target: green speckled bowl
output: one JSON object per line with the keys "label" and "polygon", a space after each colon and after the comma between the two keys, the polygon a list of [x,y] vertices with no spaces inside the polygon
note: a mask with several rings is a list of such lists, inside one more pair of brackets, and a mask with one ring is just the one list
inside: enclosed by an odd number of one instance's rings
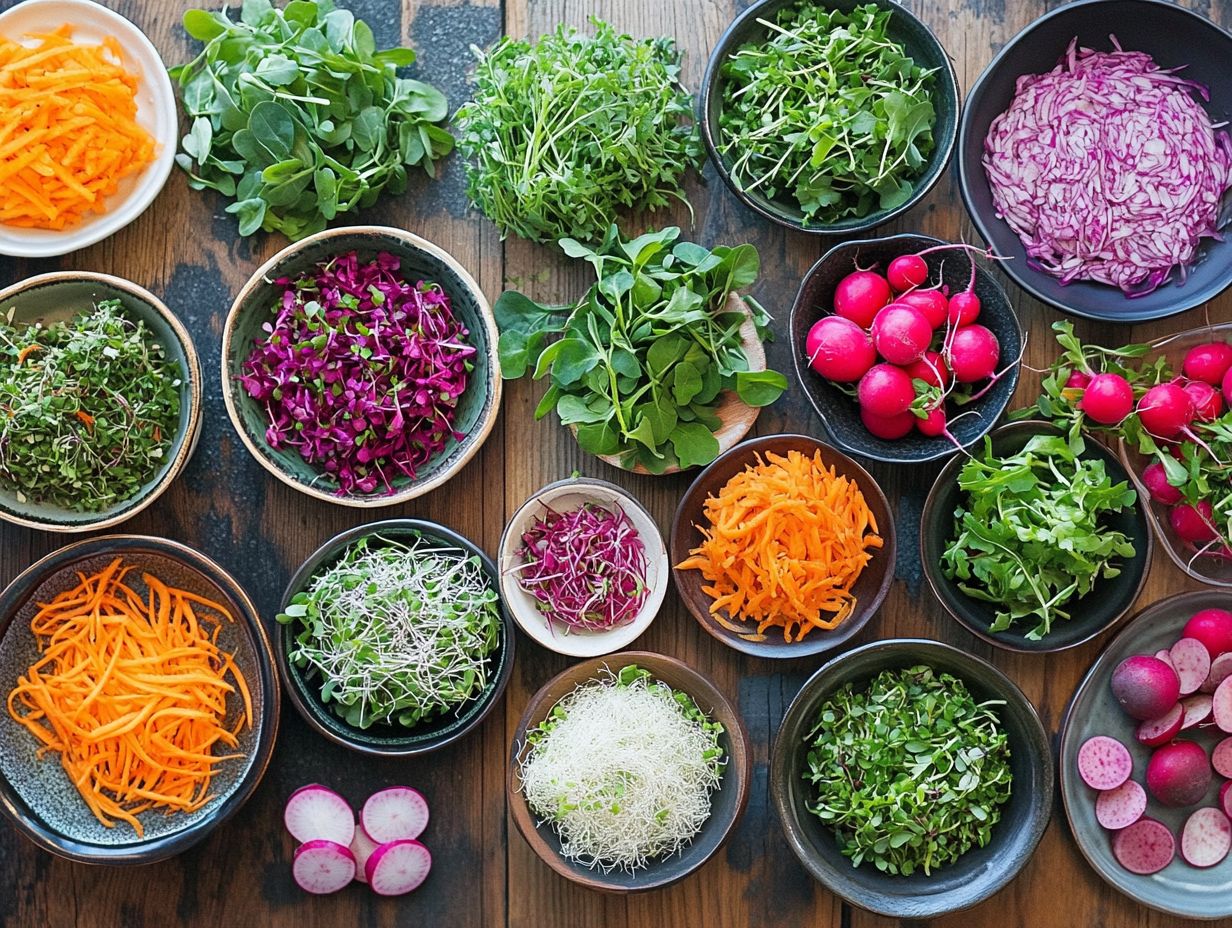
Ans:
{"label": "green speckled bowl", "polygon": [[[398,504],[424,494],[446,482],[476,454],[493,427],[500,406],[501,380],[497,355],[498,327],[484,294],[470,274],[447,251],[411,233],[391,227],[359,226],[325,230],[286,247],[257,270],[235,299],[224,326],[221,370],[223,394],[229,417],[245,446],[261,465],[281,481],[317,499],[346,506],[370,508]],[[264,440],[268,423],[263,409],[237,381],[243,363],[256,340],[265,336],[260,327],[272,319],[279,292],[272,280],[304,273],[314,265],[354,250],[363,261],[385,251],[401,259],[401,271],[407,279],[437,281],[448,295],[455,315],[468,327],[470,343],[475,346],[474,367],[459,406],[454,428],[465,436],[461,441],[450,440],[445,449],[420,468],[414,480],[404,477],[392,481],[394,493],[338,495],[336,482],[319,468],[304,461],[295,449],[274,450]]]}

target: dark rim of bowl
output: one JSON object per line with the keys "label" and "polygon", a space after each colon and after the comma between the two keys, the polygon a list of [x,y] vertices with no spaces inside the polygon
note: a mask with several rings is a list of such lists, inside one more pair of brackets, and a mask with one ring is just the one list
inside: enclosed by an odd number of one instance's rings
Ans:
{"label": "dark rim of bowl", "polygon": [[931,177],[925,172],[924,180],[904,203],[889,210],[875,212],[845,223],[810,226],[767,208],[740,190],[724,163],[715,143],[715,130],[708,115],[710,98],[716,93],[719,70],[729,54],[736,34],[747,22],[762,16],[764,7],[780,0],[758,0],[733,19],[715,44],[707,64],[697,102],[696,119],[708,157],[725,184],[742,204],[764,218],[786,228],[820,236],[842,236],[862,233],[891,221],[916,206],[936,185],[944,175],[956,149],[962,118],[963,98],[952,59],[929,26],[894,0],[871,0],[879,6],[890,10],[892,14],[918,27],[935,46],[945,66],[940,73],[940,93],[953,96],[955,108],[954,127],[929,156],[928,164],[935,164]]}
{"label": "dark rim of bowl", "polygon": [[110,848],[69,839],[40,823],[4,777],[0,777],[0,805],[21,833],[41,848],[66,859],[82,863],[114,865],[143,864],[164,860],[189,849],[238,812],[258,787],[270,764],[279,726],[280,710],[280,690],[274,652],[259,614],[247,594],[231,574],[206,555],[171,539],[136,535],[107,535],[80,541],[58,549],[27,568],[0,593],[0,638],[7,634],[18,610],[43,581],[84,558],[115,552],[155,553],[178,561],[230,596],[239,608],[236,623],[242,622],[253,640],[264,708],[260,718],[261,728],[251,766],[232,791],[210,814],[180,831],[134,845]]}
{"label": "dark rim of bowl", "polygon": [[[497,662],[498,671],[486,688],[465,704],[474,714],[456,729],[422,742],[400,743],[401,738],[414,738],[414,728],[406,730],[405,735],[391,735],[389,743],[373,744],[352,738],[324,724],[308,704],[312,691],[301,670],[293,665],[287,655],[290,638],[290,625],[277,622],[277,646],[274,652],[287,694],[297,711],[313,730],[334,743],[363,754],[385,757],[407,757],[430,753],[462,739],[480,725],[500,700],[511,676],[515,650],[515,636],[511,619],[499,586],[499,573],[492,559],[477,545],[455,530],[429,520],[400,518],[360,525],[337,534],[318,547],[297,570],[289,582],[279,605],[279,613],[283,612],[295,594],[304,590],[309,580],[324,567],[334,562],[351,543],[373,535],[390,534],[415,534],[444,540],[478,557],[497,597],[501,622],[501,639],[488,659]],[[321,704],[315,707],[343,731],[359,731],[334,714],[328,706]]]}

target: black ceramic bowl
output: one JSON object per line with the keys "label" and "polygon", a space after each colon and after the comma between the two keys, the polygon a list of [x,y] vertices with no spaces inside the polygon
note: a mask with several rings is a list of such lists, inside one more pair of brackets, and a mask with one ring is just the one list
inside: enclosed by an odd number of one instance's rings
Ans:
{"label": "black ceramic bowl", "polygon": [[[1025,637],[1034,623],[1026,620],[1007,630],[990,634],[988,630],[996,615],[992,605],[969,597],[941,571],[941,556],[952,536],[955,511],[963,494],[958,485],[958,474],[967,458],[955,458],[940,472],[927,498],[921,515],[920,540],[921,561],[928,583],[948,613],[971,633],[992,644],[1008,650],[1027,653],[1055,652],[1083,644],[1108,630],[1129,611],[1144,586],[1154,544],[1141,498],[1132,508],[1107,519],[1107,528],[1124,533],[1135,546],[1135,555],[1122,565],[1119,576],[1100,580],[1088,595],[1070,604],[1071,619],[1054,623],[1048,635],[1037,641]],[[1030,420],[1004,425],[990,434],[994,453],[1002,455],[1020,451],[1034,435],[1062,433],[1049,423]],[[1112,481],[1133,486],[1130,476],[1113,452],[1089,438],[1082,457],[1102,460]]]}
{"label": "black ceramic bowl", "polygon": [[[868,644],[834,658],[811,676],[789,706],[771,751],[770,792],[790,847],[811,875],[840,897],[872,912],[899,919],[929,919],[970,907],[992,896],[1010,882],[1028,862],[1048,825],[1053,803],[1054,765],[1047,734],[1032,704],[1010,679],[985,660],[935,640],[895,639]],[[987,699],[1005,701],[996,711],[1010,740],[1012,791],[987,847],[971,849],[950,866],[905,877],[886,875],[868,863],[856,867],[840,851],[834,832],[806,808],[814,792],[803,776],[807,761],[806,736],[815,724],[821,702],[847,682],[862,686],[883,670],[924,663],[962,679],[978,702]]]}
{"label": "black ceramic bowl", "polygon": [[983,145],[992,121],[1009,107],[1019,76],[1047,72],[1055,66],[1075,36],[1081,46],[1111,51],[1109,33],[1114,34],[1123,49],[1148,52],[1162,68],[1184,67],[1183,76],[1211,87],[1212,101],[1205,107],[1216,124],[1232,120],[1232,86],[1228,81],[1228,62],[1232,60],[1232,35],[1197,14],[1164,0],[1083,0],[1063,5],[1032,22],[1003,48],[981,74],[968,95],[959,133],[957,164],[962,197],[977,229],[999,254],[1013,257],[1002,265],[1007,274],[1034,297],[1075,316],[1125,323],[1166,317],[1205,303],[1232,284],[1232,243],[1206,239],[1182,284],[1177,277],[1146,296],[1127,298],[1115,287],[1081,281],[1062,286],[1055,278],[1028,266],[1025,251],[1017,235],[995,212],[982,161]]}
{"label": "black ceramic bowl", "polygon": [[[810,368],[805,343],[809,330],[820,317],[831,314],[834,290],[841,279],[856,269],[876,265],[883,272],[891,259],[945,243],[941,240],[916,234],[901,234],[882,238],[844,242],[828,250],[805,275],[790,313],[789,332],[796,375],[832,443],[851,454],[892,463],[922,462],[942,458],[954,452],[956,447],[944,437],[929,437],[915,431],[898,440],[881,439],[871,434],[862,422],[855,400]],[[982,304],[978,323],[993,331],[1001,347],[1001,366],[1014,365],[980,400],[962,409],[971,413],[955,420],[951,431],[963,447],[973,443],[989,431],[1006,408],[1015,391],[1019,375],[1017,360],[1021,354],[1023,339],[1020,324],[1007,295],[995,278],[977,262],[975,290]],[[964,252],[956,249],[925,255],[932,282],[940,277],[953,291],[966,289],[971,266]]]}
{"label": "black ceramic bowl", "polygon": [[[412,728],[377,723],[365,730],[347,723],[320,698],[321,682],[287,657],[294,640],[294,626],[279,623],[275,650],[286,691],[296,709],[312,728],[334,742],[361,753],[392,757],[417,755],[433,751],[459,740],[479,725],[500,699],[511,675],[514,657],[514,631],[504,600],[500,598],[501,632],[496,650],[488,657],[486,685],[481,692],[451,712],[423,721]],[[278,612],[283,613],[294,595],[306,589],[315,575],[338,561],[349,546],[362,538],[374,536],[392,540],[421,537],[469,552],[479,558],[492,588],[500,593],[499,575],[493,562],[482,549],[457,532],[433,522],[414,519],[394,519],[360,526],[338,534],[315,551],[293,576],[285,592]]]}
{"label": "black ceramic bowl", "polygon": [[[823,235],[847,235],[860,233],[883,224],[908,211],[928,193],[943,174],[954,150],[961,103],[956,76],[950,57],[927,26],[899,4],[888,0],[871,0],[877,6],[890,10],[889,37],[903,45],[911,59],[924,67],[936,69],[932,99],[936,115],[933,131],[935,144],[921,175],[914,182],[914,189],[907,201],[893,208],[874,211],[865,216],[824,224],[804,217],[796,202],[782,198],[768,199],[756,191],[744,191],[729,173],[730,157],[719,154],[722,141],[719,120],[722,106],[724,81],[720,73],[721,66],[736,49],[747,42],[761,40],[768,32],[758,20],[770,20],[782,9],[800,0],[761,0],[750,5],[727,28],[711,53],[699,98],[699,122],[706,149],[720,176],[740,201],[755,212],[787,228]],[[870,0],[823,0],[824,7],[846,12]]]}

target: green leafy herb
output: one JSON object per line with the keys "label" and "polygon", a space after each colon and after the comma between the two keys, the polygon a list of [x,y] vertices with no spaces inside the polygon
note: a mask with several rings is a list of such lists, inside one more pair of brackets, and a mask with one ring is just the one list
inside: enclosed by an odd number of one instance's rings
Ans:
{"label": "green leafy herb", "polygon": [[118,299],[99,302],[90,310],[49,326],[14,326],[12,309],[0,324],[0,486],[15,492],[19,501],[51,505],[77,512],[101,512],[133,498],[168,465],[166,455],[179,428],[182,370],[140,320],[131,319]]}
{"label": "green leafy herb", "polygon": [[767,31],[764,39],[742,45],[722,64],[722,107],[719,118],[719,149],[734,181],[744,190],[771,199],[794,199],[806,218],[828,223],[897,207],[908,200],[934,146],[935,109],[930,98],[935,70],[922,69],[888,33],[892,12],[871,3],[843,12],[812,1],[785,5],[772,20],[757,20]]}
{"label": "green leafy herb", "polygon": [[990,440],[986,439],[983,457],[971,457],[960,472],[958,484],[965,495],[955,514],[955,531],[942,557],[942,570],[969,597],[997,605],[997,613],[990,632],[1004,631],[1026,617],[1039,621],[1025,637],[1036,641],[1048,634],[1055,620],[1070,618],[1065,605],[1090,593],[1098,580],[1119,575],[1119,559],[1132,557],[1136,550],[1125,534],[1108,528],[1107,517],[1133,506],[1137,495],[1126,482],[1113,484],[1101,459],[1081,456],[1081,449],[1059,435],[1037,435],[1019,452],[999,458],[993,455]]}
{"label": "green leafy herb", "polygon": [[922,664],[907,669],[882,671],[865,689],[846,684],[821,704],[814,729],[806,736],[807,764],[802,777],[817,790],[807,808],[836,831],[843,854],[856,866],[868,859],[882,872],[904,876],[951,864],[972,847],[987,845],[1011,791],[1010,746],[993,707],[1004,703],[992,700],[977,704],[962,680]]}
{"label": "green leafy herb", "polygon": [[232,21],[226,12],[187,11],[184,28],[206,47],[192,62],[171,69],[192,126],[175,161],[189,174],[193,189],[213,189],[235,200],[226,211],[238,215],[240,235],[279,230],[294,240],[320,230],[335,217],[375,203],[381,192],[400,193],[406,189],[408,167],[420,166],[433,176],[434,162],[452,150],[453,138],[441,125],[448,112],[443,94],[424,82],[397,77],[396,68],[413,63],[415,52],[401,47],[377,52],[370,26],[327,0],[293,0],[279,10],[267,0],[243,0],[239,21]]}
{"label": "green leafy herb", "polygon": [[600,240],[621,209],[658,208],[674,198],[686,202],[679,181],[688,167],[698,163],[702,150],[691,117],[691,96],[679,85],[680,56],[671,40],[663,38],[638,40],[616,33],[610,24],[591,18],[596,34],[587,37],[564,25],[533,44],[505,36],[486,54],[477,49],[474,100],[463,105],[456,114],[460,149],[466,158],[470,200],[505,233],[542,242],[568,237],[587,242]]}
{"label": "green leafy herb", "polygon": [[[787,388],[785,376],[775,371],[750,372],[740,332],[750,313],[761,338],[767,337],[768,315],[752,298],[743,298],[748,311],[729,302],[730,295],[753,284],[760,268],[757,252],[751,245],[706,249],[690,242],[677,242],[681,229],[672,227],[625,241],[613,225],[601,245],[593,250],[569,238],[560,243],[566,254],[589,262],[598,280],[574,307],[543,306],[516,292],[506,292],[496,302],[495,313],[500,330],[499,352],[503,376],[516,379],[532,368],[536,379],[550,373],[550,386],[535,414],[539,419],[555,407],[562,424],[575,426],[582,450],[598,455],[619,455],[625,468],[640,464],[653,473],[661,473],[670,466],[689,467],[710,463],[718,454],[719,407],[723,391],[734,391],[748,406],[768,406]],[[556,334],[563,336],[548,346],[547,337]]]}

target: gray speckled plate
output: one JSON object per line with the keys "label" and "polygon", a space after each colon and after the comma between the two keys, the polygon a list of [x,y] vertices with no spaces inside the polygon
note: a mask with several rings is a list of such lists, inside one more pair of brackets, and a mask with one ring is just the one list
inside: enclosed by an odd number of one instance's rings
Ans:
{"label": "gray speckled plate", "polygon": [[[63,548],[27,569],[0,596],[0,686],[5,699],[21,674],[38,656],[38,646],[28,624],[41,603],[78,584],[77,572],[94,573],[119,556],[138,567],[125,580],[139,595],[147,591],[140,574],[147,570],[167,584],[181,587],[227,606],[236,621],[224,624],[217,643],[231,654],[248,682],[253,702],[253,727],[240,733],[238,749],[245,759],[218,764],[211,789],[216,798],[191,814],[169,814],[151,811],[138,815],[146,834],[140,839],[124,822],[107,829],[93,816],[53,753],[39,759],[36,739],[6,711],[0,712],[0,805],[22,832],[46,849],[70,859],[95,863],[146,863],[171,856],[188,848],[238,809],[252,793],[264,773],[272,751],[278,722],[279,693],[271,649],[257,614],[244,591],[218,565],[187,547],[162,539],[133,536],[103,536]],[[235,722],[241,709],[238,699],[230,699],[228,722]]]}
{"label": "gray speckled plate", "polygon": [[[1199,610],[1214,607],[1232,609],[1232,592],[1202,591],[1176,595],[1148,606],[1135,616],[1092,665],[1073,696],[1061,728],[1059,757],[1061,792],[1067,818],[1078,847],[1098,874],[1114,887],[1143,905],[1186,918],[1210,919],[1232,917],[1232,856],[1210,869],[1198,869],[1184,862],[1179,856],[1164,870],[1146,877],[1128,872],[1116,860],[1111,849],[1111,833],[1101,827],[1095,817],[1095,792],[1086,786],[1077,774],[1076,755],[1084,740],[1095,735],[1110,735],[1125,744],[1134,759],[1133,779],[1143,785],[1150,749],[1138,744],[1134,736],[1137,723],[1118,708],[1109,688],[1111,673],[1124,658],[1134,654],[1151,654],[1176,642],[1187,619]],[[1167,824],[1175,834],[1195,807],[1168,809],[1151,799],[1146,814]],[[1188,731],[1185,736],[1209,749],[1225,736],[1220,732]],[[1203,805],[1214,805],[1222,778],[1215,776]]]}

